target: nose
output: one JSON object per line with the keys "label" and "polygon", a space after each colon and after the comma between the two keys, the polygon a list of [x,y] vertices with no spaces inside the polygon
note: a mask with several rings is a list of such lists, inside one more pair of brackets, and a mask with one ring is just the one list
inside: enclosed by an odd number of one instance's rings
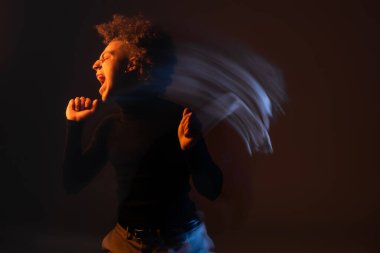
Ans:
{"label": "nose", "polygon": [[96,71],[101,69],[102,65],[101,63],[103,63],[99,60],[96,60],[92,67],[93,70]]}

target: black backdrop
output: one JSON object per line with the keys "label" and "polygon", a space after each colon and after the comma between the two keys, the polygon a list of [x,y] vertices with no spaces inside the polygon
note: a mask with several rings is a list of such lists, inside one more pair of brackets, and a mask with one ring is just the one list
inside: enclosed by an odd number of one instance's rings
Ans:
{"label": "black backdrop", "polygon": [[379,163],[377,159],[379,135],[379,106],[377,102],[379,87],[379,7],[376,1],[362,0],[298,1],[250,1],[246,0],[192,1],[119,1],[115,0],[73,1],[42,1],[0,0],[0,71],[1,75],[0,106],[0,252],[99,252],[100,239],[115,222],[115,189],[112,171],[108,166],[80,195],[68,196],[63,192],[61,181],[61,166],[65,136],[65,108],[69,97],[81,95],[96,97],[98,85],[90,66],[102,50],[102,45],[92,26],[109,19],[113,12],[132,14],[140,12],[173,31],[185,27],[210,29],[239,40],[254,48],[283,71],[290,101],[284,107],[286,114],[275,122],[271,129],[274,151],[272,155],[248,155],[237,135],[226,125],[220,124],[206,137],[210,152],[224,171],[226,180],[222,195],[217,201],[210,203],[193,192],[192,196],[203,209],[210,234],[214,240],[218,253],[269,252],[379,252]]}

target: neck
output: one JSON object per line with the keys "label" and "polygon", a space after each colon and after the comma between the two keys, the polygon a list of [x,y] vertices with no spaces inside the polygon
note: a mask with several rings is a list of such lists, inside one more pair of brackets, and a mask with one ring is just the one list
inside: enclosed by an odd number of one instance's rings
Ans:
{"label": "neck", "polygon": [[121,112],[134,115],[146,115],[150,113],[156,109],[157,104],[160,99],[158,97],[152,96],[132,94],[128,94],[130,95],[121,95],[117,97],[114,101],[116,104],[121,110]]}

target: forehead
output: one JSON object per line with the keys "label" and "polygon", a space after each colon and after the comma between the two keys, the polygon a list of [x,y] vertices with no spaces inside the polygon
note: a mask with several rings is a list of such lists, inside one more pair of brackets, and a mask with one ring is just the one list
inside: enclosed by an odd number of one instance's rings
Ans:
{"label": "forehead", "polygon": [[108,52],[112,53],[117,54],[121,53],[126,52],[127,47],[126,46],[126,42],[118,40],[113,40],[115,41],[111,41],[105,48],[102,53],[103,54]]}

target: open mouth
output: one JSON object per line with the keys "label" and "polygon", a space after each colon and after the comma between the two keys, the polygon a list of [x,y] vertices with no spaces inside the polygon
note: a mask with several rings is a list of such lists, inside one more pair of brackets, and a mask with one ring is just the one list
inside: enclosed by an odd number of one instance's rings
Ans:
{"label": "open mouth", "polygon": [[102,94],[105,88],[104,84],[106,79],[105,80],[105,76],[101,74],[97,74],[96,76],[101,85],[100,90],[99,88],[99,93]]}
{"label": "open mouth", "polygon": [[101,84],[102,86],[104,84],[105,80],[105,76],[101,74],[100,74],[96,75],[96,76],[98,80]]}

